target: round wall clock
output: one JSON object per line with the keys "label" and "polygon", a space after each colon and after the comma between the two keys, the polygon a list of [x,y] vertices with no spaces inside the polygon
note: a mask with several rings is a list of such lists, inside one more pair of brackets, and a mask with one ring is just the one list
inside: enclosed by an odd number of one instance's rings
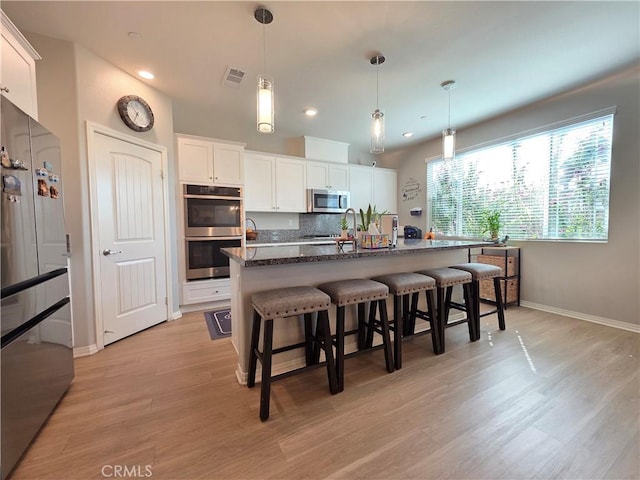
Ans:
{"label": "round wall clock", "polygon": [[138,96],[132,95],[128,95],[120,98],[117,103],[118,113],[125,124],[134,131],[143,132],[149,131],[154,126],[154,115],[149,105],[145,100]]}

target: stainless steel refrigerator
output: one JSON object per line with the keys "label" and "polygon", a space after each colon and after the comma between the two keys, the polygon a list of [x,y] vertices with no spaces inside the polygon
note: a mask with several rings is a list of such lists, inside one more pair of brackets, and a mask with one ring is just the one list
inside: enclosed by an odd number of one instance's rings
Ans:
{"label": "stainless steel refrigerator", "polygon": [[0,193],[1,283],[0,327],[1,333],[1,476],[6,479],[69,387],[74,376],[72,345],[73,346],[67,261],[68,251],[63,211],[64,184],[62,179],[60,145],[56,137],[2,96],[0,108],[1,121],[0,126],[2,192]]}

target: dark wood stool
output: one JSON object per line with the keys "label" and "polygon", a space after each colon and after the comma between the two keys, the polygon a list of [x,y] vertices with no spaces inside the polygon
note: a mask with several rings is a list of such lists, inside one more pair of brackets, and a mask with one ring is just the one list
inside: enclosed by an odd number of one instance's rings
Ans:
{"label": "dark wood stool", "polygon": [[[331,302],[330,297],[316,288],[304,286],[270,290],[253,294],[251,300],[254,310],[250,349],[249,368],[247,385],[250,389],[255,386],[257,361],[260,360],[262,367],[260,406],[260,418],[264,422],[269,416],[271,382],[315,366],[318,362],[315,351],[318,358],[320,349],[325,351],[329,387],[332,394],[337,393],[337,381],[328,313]],[[273,349],[273,322],[277,319],[304,315],[305,333],[305,341],[295,344]],[[271,375],[272,355],[297,348],[305,348],[306,366],[275,376]],[[312,316],[313,312],[318,312],[316,335],[312,332]],[[262,320],[264,321],[263,350],[259,352],[259,341]]]}
{"label": "dark wood stool", "polygon": [[[505,330],[505,326],[504,309],[502,299],[500,279],[503,273],[500,267],[488,264],[478,263],[464,263],[450,266],[451,268],[461,270],[472,274],[472,303],[473,315],[475,326],[476,339],[480,339],[480,318],[492,314],[497,313],[499,326],[500,330]],[[496,295],[496,309],[480,314],[480,280],[493,279],[495,295]],[[451,303],[453,307],[463,310],[463,306]]]}
{"label": "dark wood stool", "polygon": [[[371,279],[387,285],[390,293],[394,296],[394,317],[389,320],[390,328],[394,333],[394,365],[396,370],[402,368],[402,338],[409,335],[413,335],[415,330],[415,320],[418,313],[417,306],[420,292],[425,291],[427,299],[428,312],[419,312],[425,315],[427,320],[433,311],[433,291],[436,286],[436,282],[433,278],[417,273],[407,272],[382,275]],[[434,353],[437,353],[439,340],[437,322],[433,321],[431,325],[432,341]],[[411,305],[409,308],[409,299],[411,295]]]}
{"label": "dark wood stool", "polygon": [[476,341],[475,324],[471,315],[467,312],[467,318],[450,324],[448,322],[449,311],[451,306],[451,299],[453,287],[457,285],[462,285],[465,303],[468,312],[472,312],[471,295],[471,285],[472,277],[470,273],[461,270],[444,267],[420,271],[417,273],[431,277],[436,281],[436,314],[438,326],[439,342],[440,351],[436,353],[444,353],[445,349],[445,329],[451,326],[466,322],[468,326],[470,341]]}
{"label": "dark wood stool", "polygon": [[[386,368],[389,373],[394,372],[389,324],[386,306],[386,300],[388,296],[388,286],[369,279],[350,279],[331,282],[319,285],[318,288],[330,296],[331,300],[336,306],[336,329],[335,340],[336,350],[335,359],[337,374],[338,391],[344,391],[344,346],[345,336],[354,334],[358,334],[358,352],[363,351],[372,346],[373,336],[374,331],[382,335]],[[358,325],[357,329],[346,332],[344,324],[345,316],[345,306],[357,304],[358,318]],[[365,305],[370,302],[368,323],[365,319]],[[376,304],[380,311],[380,319],[376,318]]]}

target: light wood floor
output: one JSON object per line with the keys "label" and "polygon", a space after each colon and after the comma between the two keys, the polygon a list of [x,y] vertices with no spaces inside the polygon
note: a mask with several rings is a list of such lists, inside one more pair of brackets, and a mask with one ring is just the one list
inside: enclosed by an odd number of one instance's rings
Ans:
{"label": "light wood floor", "polygon": [[427,335],[406,341],[403,370],[386,374],[381,350],[346,360],[345,392],[330,396],[323,368],[274,383],[270,420],[263,424],[258,418],[259,388],[251,390],[238,384],[234,375],[236,355],[229,339],[210,341],[202,313],[192,313],[176,321],[160,325],[112,345],[93,356],[77,359],[75,380],[71,388],[16,471],[12,479],[73,479],[116,478],[114,465],[155,480],[182,479],[639,479],[640,393],[639,338],[637,334],[514,306],[507,311],[507,331],[498,331],[494,317],[483,318],[481,341],[469,344],[465,325],[447,329],[447,352],[436,358],[427,346]]}

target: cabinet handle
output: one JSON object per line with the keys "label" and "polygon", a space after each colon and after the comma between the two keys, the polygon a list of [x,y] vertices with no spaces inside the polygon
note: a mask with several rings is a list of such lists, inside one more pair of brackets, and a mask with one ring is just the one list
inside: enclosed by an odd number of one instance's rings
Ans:
{"label": "cabinet handle", "polygon": [[2,87],[0,87],[0,91],[7,93],[11,92],[10,91],[10,89],[8,87],[4,86]]}

